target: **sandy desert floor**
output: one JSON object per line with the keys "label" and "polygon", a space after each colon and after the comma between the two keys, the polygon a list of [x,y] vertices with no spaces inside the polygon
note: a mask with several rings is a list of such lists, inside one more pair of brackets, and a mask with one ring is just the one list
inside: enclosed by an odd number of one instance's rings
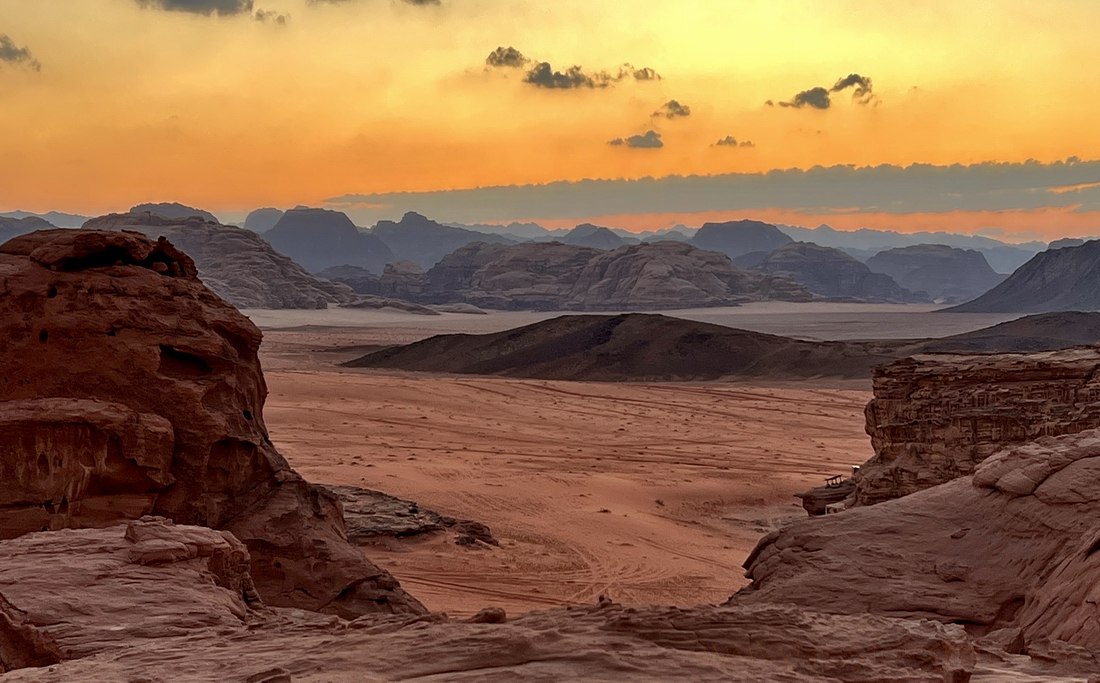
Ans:
{"label": "sandy desert floor", "polygon": [[[369,551],[371,559],[393,572],[410,591],[433,609],[464,616],[491,604],[522,612],[554,605],[594,602],[601,593],[625,603],[693,604],[722,601],[744,583],[740,565],[759,537],[784,521],[805,514],[792,495],[865,460],[870,453],[861,412],[870,395],[862,384],[814,387],[731,384],[608,384],[368,373],[327,369],[315,363],[312,369],[267,371],[270,394],[265,415],[274,442],[295,467],[313,481],[373,488],[416,501],[440,512],[489,524],[501,548],[464,548],[443,535],[424,541],[396,542]],[[285,366],[292,363],[269,355],[268,365]]]}

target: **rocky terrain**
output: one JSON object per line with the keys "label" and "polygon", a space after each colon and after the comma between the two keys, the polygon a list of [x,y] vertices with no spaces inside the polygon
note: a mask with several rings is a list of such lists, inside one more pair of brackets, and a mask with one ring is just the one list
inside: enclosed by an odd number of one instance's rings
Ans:
{"label": "rocky terrain", "polygon": [[720,252],[732,258],[755,252],[770,252],[792,242],[791,238],[780,231],[776,226],[758,221],[747,220],[719,223],[707,223],[700,227],[691,239],[692,244],[702,249]]}
{"label": "rocky terrain", "polygon": [[414,212],[409,212],[404,215],[399,222],[381,220],[370,230],[370,234],[381,240],[393,253],[392,261],[407,261],[415,263],[425,269],[431,268],[452,252],[474,242],[509,244],[517,241],[504,235],[484,233],[440,224]]}
{"label": "rocky terrain", "polygon": [[771,274],[786,276],[798,282],[819,298],[873,302],[925,302],[929,300],[926,294],[912,292],[901,286],[889,276],[873,272],[869,267],[841,250],[803,242],[794,242],[772,251],[753,268]]}
{"label": "rocky terrain", "polygon": [[[348,542],[340,498],[363,536],[435,525],[437,520],[414,504],[356,488],[328,490],[304,482],[271,445],[262,414],[266,388],[256,355],[261,335],[249,321],[198,283],[193,262],[169,243],[132,233],[64,230],[31,233],[0,246],[0,322],[7,332],[0,392],[0,659],[5,681],[136,680],[603,680],[926,681],[1083,681],[1096,672],[1100,642],[1095,603],[1100,434],[1084,424],[1100,401],[1081,371],[1100,359],[1096,349],[1021,356],[921,359],[883,371],[868,418],[881,411],[900,426],[895,439],[910,450],[954,436],[947,422],[968,407],[970,425],[998,447],[963,476],[895,500],[793,524],[765,536],[745,564],[751,584],[718,607],[620,606],[608,595],[591,604],[515,616],[489,606],[463,622],[430,614]],[[1034,422],[1045,436],[1022,435],[997,422],[1010,408],[1017,422]],[[1081,430],[1054,438],[1059,425]]]}
{"label": "rocky terrain", "polygon": [[[192,260],[162,238],[155,242],[138,233],[90,230],[49,230],[23,235],[0,246],[0,322],[7,342],[0,353],[5,370],[0,387],[0,538],[14,538],[34,531],[109,526],[150,515],[227,531],[249,548],[251,578],[268,603],[351,616],[377,611],[416,613],[423,609],[385,572],[370,564],[346,539],[339,504],[333,495],[304,481],[272,446],[262,417],[266,388],[257,357],[261,334],[250,321],[200,283]],[[174,556],[179,543],[158,549]]]}
{"label": "rocky terrain", "polygon": [[609,251],[552,242],[509,245],[474,243],[455,251],[426,273],[424,286],[411,297],[418,301],[433,303],[463,302],[490,309],[571,310],[644,310],[731,305],[750,300],[807,300],[810,294],[789,279],[737,270],[725,255],[701,250],[688,244],[668,241],[625,246]]}
{"label": "rocky terrain", "polygon": [[136,215],[151,214],[166,219],[180,221],[196,217],[201,219],[205,222],[220,223],[217,217],[210,212],[174,202],[168,203],[147,203],[135,205],[129,212]]}
{"label": "rocky terrain", "polygon": [[950,303],[961,303],[972,299],[984,293],[1003,281],[1004,277],[993,270],[979,250],[968,250],[942,245],[924,244],[890,249],[878,253],[866,261],[867,267],[873,272],[888,275],[902,287],[912,292],[923,292],[937,302]]}
{"label": "rocky terrain", "polygon": [[55,227],[66,228],[78,228],[90,218],[86,216],[53,211],[49,211],[44,213],[36,213],[18,210],[9,212],[0,213],[0,218],[8,218],[18,220],[28,218],[38,218]]}
{"label": "rocky terrain", "polygon": [[870,504],[902,496],[973,473],[978,464],[1007,445],[1028,443],[1046,435],[1072,434],[1100,426],[1100,386],[1095,377],[1100,367],[1100,350],[1093,346],[1035,354],[951,355],[916,356],[879,368],[874,375],[875,398],[867,407],[867,427],[876,455],[861,469],[856,498],[860,504]]}
{"label": "rocky terrain", "polygon": [[314,309],[353,301],[356,297],[346,286],[313,277],[291,259],[277,252],[257,234],[249,230],[213,223],[196,217],[185,219],[168,219],[150,213],[141,214],[129,213],[108,215],[90,220],[84,227],[91,230],[137,231],[154,238],[164,236],[194,259],[203,282],[218,294],[238,308],[264,308],[273,309],[296,308]]}
{"label": "rocky terrain", "polygon": [[989,312],[1009,312],[1032,313],[1059,311],[1085,311],[1100,310],[1100,240],[1086,242],[1080,245],[1047,250],[1038,254],[996,287],[974,300],[955,307],[949,311],[974,313]]}
{"label": "rocky terrain", "polygon": [[280,253],[288,256],[310,272],[315,273],[330,267],[348,265],[361,267],[372,273],[381,273],[387,263],[397,260],[390,248],[378,237],[356,227],[344,213],[329,210],[299,207],[286,212],[271,229],[263,233],[263,238]]}
{"label": "rocky terrain", "polygon": [[[660,315],[647,314],[563,316],[499,333],[439,335],[410,344],[378,350],[345,364],[350,367],[589,381],[688,380],[755,377],[784,379],[821,377],[870,378],[873,368],[919,353],[991,353],[1050,351],[1100,343],[1100,314],[1070,313],[1026,317],[989,328],[938,339],[843,341],[807,341]],[[897,391],[898,395],[910,396],[908,387]],[[925,431],[916,431],[913,439],[923,439]]]}

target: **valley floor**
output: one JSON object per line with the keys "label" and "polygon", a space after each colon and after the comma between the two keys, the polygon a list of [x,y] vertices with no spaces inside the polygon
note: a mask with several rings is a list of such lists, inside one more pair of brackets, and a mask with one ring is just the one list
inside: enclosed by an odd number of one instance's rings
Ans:
{"label": "valley floor", "polygon": [[872,454],[861,414],[870,394],[865,383],[780,385],[722,384],[605,384],[352,372],[309,363],[300,371],[283,357],[265,359],[270,395],[265,413],[272,439],[291,464],[311,481],[373,488],[410,499],[439,512],[488,524],[503,545],[496,549],[455,546],[450,537],[396,542],[369,551],[371,559],[392,572],[431,609],[461,617],[493,604],[513,612],[594,601],[603,593],[619,602],[685,605],[722,601],[743,584],[741,563],[762,535],[788,520],[806,515],[792,494],[820,484],[825,476],[845,473]]}

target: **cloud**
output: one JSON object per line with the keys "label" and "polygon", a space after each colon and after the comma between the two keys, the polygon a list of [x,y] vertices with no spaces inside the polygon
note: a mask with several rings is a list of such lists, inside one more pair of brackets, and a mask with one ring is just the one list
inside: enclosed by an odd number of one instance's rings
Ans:
{"label": "cloud", "polygon": [[538,87],[553,89],[604,88],[609,86],[614,80],[612,76],[605,72],[585,73],[581,67],[575,65],[563,71],[555,71],[548,62],[540,62],[527,72],[524,78],[524,82]]}
{"label": "cloud", "polygon": [[839,166],[700,176],[676,176],[630,180],[589,180],[428,192],[344,195],[327,200],[332,208],[355,208],[366,205],[385,207],[363,210],[356,218],[365,222],[414,210],[446,220],[474,223],[528,219],[535,216],[547,219],[580,219],[594,216],[668,212],[743,211],[781,209],[821,214],[847,212],[856,206],[860,211],[899,214],[964,211],[1019,211],[1052,207],[1074,212],[1100,211],[1100,161],[1067,160],[1058,162],[984,163],[969,165]]}
{"label": "cloud", "polygon": [[11,64],[24,67],[34,71],[41,71],[41,65],[39,61],[35,59],[27,47],[18,47],[8,35],[4,34],[0,34],[0,62]]}
{"label": "cloud", "polygon": [[[400,0],[404,3],[417,6],[442,6],[442,0]],[[353,0],[307,0],[307,3],[311,5],[332,4],[345,4],[355,1]]]}
{"label": "cloud", "polygon": [[213,14],[224,16],[242,14],[251,14],[253,7],[253,0],[136,0],[141,7],[172,11],[195,13],[209,16]]}
{"label": "cloud", "polygon": [[408,4],[421,6],[438,5],[442,5],[442,0],[402,0]]}
{"label": "cloud", "polygon": [[626,138],[616,138],[607,143],[613,146],[624,146],[632,148],[640,148],[653,149],[662,148],[664,145],[660,134],[653,130],[646,131],[646,133],[633,135]]}
{"label": "cloud", "polygon": [[279,25],[285,25],[289,19],[289,15],[283,14],[273,10],[263,10],[261,9],[256,11],[253,16],[254,20],[264,23],[270,22]]}
{"label": "cloud", "polygon": [[832,103],[829,92],[825,87],[815,87],[804,91],[797,94],[789,101],[778,103],[783,107],[791,107],[798,108],[809,107],[824,110],[830,108]]}
{"label": "cloud", "polygon": [[[777,104],[783,107],[803,108],[808,107],[821,110],[829,109],[832,105],[831,93],[837,93],[849,88],[853,88],[853,100],[860,104],[866,105],[874,102],[871,78],[853,73],[837,80],[835,84],[830,88],[818,86],[803,91],[797,94],[789,101],[782,101]],[[771,107],[775,104],[771,99],[764,104]]]}
{"label": "cloud", "polygon": [[504,47],[502,46],[495,49],[486,59],[487,66],[492,67],[519,68],[527,65],[531,60],[524,56],[520,51],[513,47]]}
{"label": "cloud", "polygon": [[653,69],[648,67],[636,68],[632,65],[628,63],[620,67],[620,78],[624,73],[637,81],[645,81],[662,80],[660,74]]}
{"label": "cloud", "polygon": [[728,135],[714,143],[714,146],[741,148],[751,148],[756,146],[752,141],[745,140],[743,141],[738,141],[735,137]]}
{"label": "cloud", "polygon": [[688,117],[692,114],[690,107],[679,102],[673,99],[667,102],[651,115],[653,117],[664,117],[670,119],[684,117]]}

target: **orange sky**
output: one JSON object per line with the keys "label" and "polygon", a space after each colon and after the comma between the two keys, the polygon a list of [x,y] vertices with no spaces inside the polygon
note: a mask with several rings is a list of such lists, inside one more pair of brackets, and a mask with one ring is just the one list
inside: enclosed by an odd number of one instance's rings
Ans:
{"label": "orange sky", "polygon": [[[312,4],[304,0],[256,0],[251,11],[222,16],[140,7],[138,0],[0,0],[0,34],[38,61],[4,59],[0,42],[0,159],[0,208],[98,213],[152,200],[177,200],[218,212],[238,212],[265,205],[315,204],[341,194],[436,190],[581,179],[748,172],[838,164],[944,164],[1026,160],[1099,159],[1100,63],[1100,4],[1091,0],[923,0],[831,0],[651,0],[644,3],[579,0],[442,0],[439,6],[414,6],[400,0],[357,0]],[[587,73],[615,72],[623,62],[655,69],[663,78],[642,82],[627,77],[604,88],[546,89],[523,82],[527,68],[486,68],[485,57],[497,46],[509,46],[560,71],[577,64]],[[1027,215],[938,215],[939,228],[1024,227],[1036,221],[1046,230],[1092,229],[1096,216],[1063,212]],[[873,95],[858,101],[848,89],[831,94],[831,108],[767,106],[854,73],[873,79]],[[878,214],[827,218],[831,224],[904,227],[924,219]],[[653,130],[661,135],[661,149],[638,149],[606,142]],[[671,98],[691,107],[691,116],[669,119],[651,115]],[[254,19],[260,9],[288,16],[285,24]],[[714,146],[724,136],[753,141],[753,147]],[[621,218],[622,225],[651,225],[649,214]],[[797,213],[756,212],[793,223]],[[821,216],[803,216],[800,223],[816,224]]]}

